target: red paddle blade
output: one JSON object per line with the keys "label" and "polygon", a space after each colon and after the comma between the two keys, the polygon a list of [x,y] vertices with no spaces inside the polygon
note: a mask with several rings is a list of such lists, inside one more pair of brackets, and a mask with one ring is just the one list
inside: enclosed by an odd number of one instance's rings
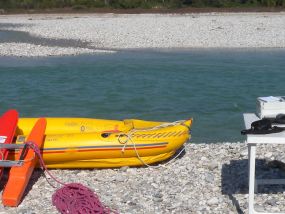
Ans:
{"label": "red paddle blade", "polygon": [[[0,144],[10,144],[12,141],[17,127],[18,117],[18,113],[17,111],[12,109],[13,110],[9,110],[3,114],[0,118]],[[6,160],[8,155],[8,150],[6,149],[0,149],[1,155],[2,156],[1,158],[2,160]],[[0,179],[1,177],[3,172],[3,168],[0,168]]]}

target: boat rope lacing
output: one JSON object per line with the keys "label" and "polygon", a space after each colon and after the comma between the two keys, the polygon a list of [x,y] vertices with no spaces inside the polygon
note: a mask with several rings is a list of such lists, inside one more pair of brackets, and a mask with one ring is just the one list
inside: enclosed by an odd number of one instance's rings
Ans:
{"label": "boat rope lacing", "polygon": [[[61,181],[51,174],[47,168],[44,162],[39,148],[35,143],[31,142],[27,142],[28,146],[32,149],[38,158],[41,166],[44,171],[55,181],[59,184],[63,186],[55,192],[52,196],[52,203],[57,209],[60,213],[65,214],[87,214],[85,213],[92,214],[109,214],[111,213],[115,214],[119,213],[113,210],[112,210],[103,204],[99,199],[99,198],[95,192],[89,188],[79,183],[71,183],[67,184]],[[55,188],[56,187],[49,182],[49,184]]]}
{"label": "boat rope lacing", "polygon": [[[146,163],[139,154],[135,141],[134,142],[132,138],[136,132],[143,132],[157,130],[163,128],[179,125],[183,125],[187,127],[190,131],[190,127],[189,127],[185,124],[186,120],[179,120],[169,123],[164,123],[150,128],[138,129],[133,129],[128,132],[129,133],[122,133],[118,135],[118,142],[124,145],[121,150],[122,153],[124,153],[126,147],[129,142],[132,144],[137,157],[141,162],[141,163],[147,167],[157,168],[164,167],[175,161],[185,150],[185,147],[184,144],[181,150],[178,154],[165,164],[163,165],[153,166]],[[122,140],[123,136],[126,139]]]}

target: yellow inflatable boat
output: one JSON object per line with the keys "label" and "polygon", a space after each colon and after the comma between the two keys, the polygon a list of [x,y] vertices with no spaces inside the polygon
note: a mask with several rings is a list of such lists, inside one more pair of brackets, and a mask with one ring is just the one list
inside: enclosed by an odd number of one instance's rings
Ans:
{"label": "yellow inflatable boat", "polygon": [[[47,124],[45,141],[42,150],[43,157],[46,164],[49,168],[104,168],[128,166],[137,166],[159,162],[170,158],[190,137],[189,131],[192,123],[192,119],[170,123],[138,120],[125,120],[121,121],[79,118],[47,118]],[[19,121],[16,133],[17,137],[16,143],[21,145],[25,140],[25,136],[30,132],[37,118],[22,118]],[[9,158],[13,159],[17,151]]]}

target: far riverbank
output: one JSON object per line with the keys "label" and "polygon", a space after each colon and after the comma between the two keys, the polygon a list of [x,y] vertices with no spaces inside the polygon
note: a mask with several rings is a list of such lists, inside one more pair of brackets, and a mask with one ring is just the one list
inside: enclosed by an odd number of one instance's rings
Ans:
{"label": "far riverbank", "polygon": [[272,13],[268,12],[260,13],[198,13],[176,14],[64,14],[36,14],[4,15],[0,16],[0,31],[11,32],[17,31],[26,33],[33,37],[54,40],[68,40],[69,44],[77,43],[84,44],[77,48],[73,45],[62,47],[60,45],[51,47],[48,43],[39,43],[15,41],[9,41],[1,43],[0,55],[5,56],[48,56],[71,55],[86,53],[92,53],[114,51],[125,49],[156,48],[225,48],[285,48],[285,12]]}
{"label": "far riverbank", "polygon": [[177,14],[200,13],[237,13],[270,12],[284,12],[285,8],[281,7],[233,7],[223,8],[205,7],[201,8],[197,7],[193,7],[171,8],[154,8],[148,9],[140,8],[126,9],[104,8],[106,7],[100,8],[83,8],[78,9],[70,8],[64,8],[42,9],[5,9],[7,10],[2,9],[2,15],[8,15],[31,14],[86,14],[101,13],[124,14]]}

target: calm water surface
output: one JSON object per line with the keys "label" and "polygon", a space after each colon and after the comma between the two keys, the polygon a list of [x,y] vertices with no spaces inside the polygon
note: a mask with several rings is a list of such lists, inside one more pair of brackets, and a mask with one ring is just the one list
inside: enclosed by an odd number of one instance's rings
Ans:
{"label": "calm water surface", "polygon": [[243,127],[242,112],[255,112],[256,96],[285,95],[285,49],[231,50],[210,49],[212,50],[191,50],[179,51],[175,50],[163,51],[123,51],[116,54],[96,55],[86,55],[67,57],[26,58],[0,57],[0,93],[0,114],[10,108],[17,108],[22,117],[48,116],[61,117],[88,117],[114,119],[136,118],[150,120],[174,121],[191,117],[194,118],[192,142],[199,143],[204,142],[241,141],[240,131]]}

